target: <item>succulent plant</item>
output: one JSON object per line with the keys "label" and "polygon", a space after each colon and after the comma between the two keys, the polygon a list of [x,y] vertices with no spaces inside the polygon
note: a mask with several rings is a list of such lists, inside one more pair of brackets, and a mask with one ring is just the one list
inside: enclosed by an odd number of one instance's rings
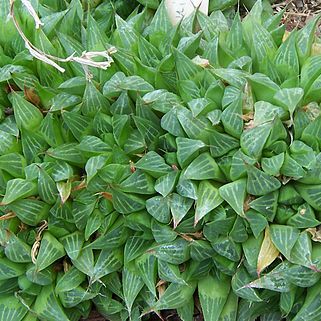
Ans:
{"label": "succulent plant", "polygon": [[302,30],[286,33],[281,21],[282,12],[273,16],[258,0],[244,20],[236,13],[232,22],[219,10],[207,16],[197,10],[174,27],[168,19],[164,2],[139,1],[156,9],[134,10],[125,20],[115,13],[114,4],[109,1],[98,2],[92,7],[75,0],[69,2],[52,0],[11,2],[0,0],[0,28],[5,31],[0,36],[0,194],[0,321],[75,321],[88,316],[93,306],[110,321],[148,320],[150,314],[174,308],[183,321],[193,321],[194,308],[201,309],[206,321],[259,320],[320,320],[321,276],[320,224],[321,198],[321,118],[320,114],[321,56],[314,54],[315,29],[320,17],[311,20]]}

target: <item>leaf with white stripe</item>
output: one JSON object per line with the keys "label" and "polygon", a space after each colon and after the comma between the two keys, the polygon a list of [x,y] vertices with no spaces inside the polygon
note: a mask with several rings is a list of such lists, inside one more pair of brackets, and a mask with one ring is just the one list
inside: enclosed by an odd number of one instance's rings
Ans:
{"label": "leaf with white stripe", "polygon": [[[77,231],[61,238],[60,241],[62,243],[65,250],[67,254],[70,258],[71,260],[75,260],[79,257],[80,251],[81,253],[82,259],[84,259],[88,256],[88,252],[85,251],[85,253],[81,252],[84,242],[84,236],[79,232]],[[88,274],[87,273],[80,269],[80,270],[86,274]],[[79,260],[80,263],[83,260]]]}
{"label": "leaf with white stripe", "polygon": [[78,146],[78,148],[80,151],[88,153],[89,155],[94,154],[106,154],[112,150],[111,146],[110,146],[98,137],[94,136],[88,136],[90,135],[86,136],[83,136]]}
{"label": "leaf with white stripe", "polygon": [[276,178],[260,170],[254,166],[248,165],[247,166],[247,172],[248,176],[247,183],[247,191],[249,194],[259,196],[267,194],[279,189],[281,186],[281,182]]}
{"label": "leaf with white stripe", "polygon": [[70,130],[75,138],[79,141],[83,138],[83,136],[90,134],[91,128],[91,124],[92,120],[88,116],[84,116],[77,112],[69,112],[64,110],[62,113],[62,118],[64,122]]}
{"label": "leaf with white stripe", "polygon": [[183,197],[178,194],[174,193],[169,196],[170,207],[173,219],[173,224],[174,230],[177,226],[186,215],[192,206],[193,204],[193,200],[189,198]]}
{"label": "leaf with white stripe", "polygon": [[5,194],[1,202],[2,205],[6,205],[11,203],[19,199],[25,198],[36,194],[37,192],[37,184],[31,181],[25,180],[26,179],[16,178],[18,179],[13,179],[8,181]]}
{"label": "leaf with white stripe", "polygon": [[124,300],[127,308],[129,312],[132,310],[132,307],[135,300],[144,285],[144,283],[140,276],[137,275],[126,268],[124,268],[122,274],[123,291],[124,295]]}
{"label": "leaf with white stripe", "polygon": [[190,164],[183,173],[184,178],[189,179],[195,180],[212,179],[218,181],[224,182],[225,180],[223,173],[214,159],[208,152],[201,154],[196,158]]}
{"label": "leaf with white stripe", "polygon": [[89,183],[92,178],[97,174],[99,169],[103,168],[105,166],[108,159],[108,157],[106,156],[101,155],[97,156],[90,157],[86,164],[85,166],[85,170],[87,175],[87,182]]}
{"label": "leaf with white stripe", "polygon": [[54,204],[56,201],[58,194],[58,192],[55,181],[52,178],[44,169],[40,167],[39,169],[38,176],[38,190],[40,198],[45,202],[49,204]]}
{"label": "leaf with white stripe", "polygon": [[146,253],[141,255],[136,259],[135,263],[140,276],[151,293],[156,297],[156,289],[157,267],[157,259],[153,255],[149,253]]}
{"label": "leaf with white stripe", "polygon": [[311,238],[307,231],[302,231],[304,232],[301,232],[298,238],[291,251],[290,257],[290,261],[293,263],[304,266],[308,268],[316,270],[317,269],[313,263],[312,260],[312,243]]}
{"label": "leaf with white stripe", "polygon": [[133,91],[135,92],[146,93],[150,92],[154,90],[153,86],[151,85],[142,78],[138,76],[131,76],[127,77],[120,82],[119,87],[123,90]]}
{"label": "leaf with white stripe", "polygon": [[37,316],[43,319],[50,321],[69,321],[69,319],[66,315],[61,305],[56,296],[52,284],[47,286],[43,287],[39,295],[37,297],[33,309]]}
{"label": "leaf with white stripe", "polygon": [[155,196],[146,201],[146,208],[149,214],[153,216],[156,220],[162,223],[168,224],[170,221],[170,202],[169,197]]}
{"label": "leaf with white stripe", "polygon": [[153,151],[150,151],[139,160],[135,165],[136,168],[146,171],[149,174],[156,178],[157,178],[171,171],[171,167],[167,164],[165,162],[164,158],[160,156],[160,155]]}
{"label": "leaf with white stripe", "polygon": [[221,313],[227,300],[230,289],[230,279],[222,275],[220,279],[211,275],[209,275],[198,282],[198,291],[203,314],[205,321],[219,321]]}
{"label": "leaf with white stripe", "polygon": [[72,290],[77,287],[86,280],[86,275],[77,269],[76,267],[72,266],[69,270],[65,272],[62,276],[57,282],[55,289],[56,293],[68,291]]}
{"label": "leaf with white stripe", "polygon": [[3,321],[21,321],[27,313],[28,311],[27,307],[23,305],[19,299],[13,295],[2,295],[0,299],[0,320]]}
{"label": "leaf with white stripe", "polygon": [[182,137],[177,137],[176,141],[177,147],[177,158],[179,163],[182,168],[189,164],[198,154],[197,152],[202,148],[206,146],[201,140],[196,140],[188,138]]}
{"label": "leaf with white stripe", "polygon": [[50,207],[51,206],[39,200],[29,198],[31,199],[23,199],[17,200],[11,203],[9,207],[17,216],[22,222],[28,225],[32,226],[36,226],[42,221],[47,219],[49,214]]}
{"label": "leaf with white stripe", "polygon": [[208,181],[201,181],[198,188],[197,195],[194,224],[195,225],[207,214],[221,204],[224,200],[220,196],[218,187]]}
{"label": "leaf with white stripe", "polygon": [[20,95],[14,91],[12,93],[12,103],[14,111],[14,114],[18,128],[20,129],[24,128],[28,130],[33,130],[39,127],[40,124],[43,118],[43,116],[39,109],[35,106],[26,100]]}
{"label": "leaf with white stripe", "polygon": [[284,153],[280,153],[280,154],[270,157],[269,158],[263,157],[261,161],[261,165],[264,172],[268,174],[273,176],[277,176],[280,174],[280,170],[283,164],[284,160]]}
{"label": "leaf with white stripe", "polygon": [[220,187],[219,190],[220,196],[233,208],[236,213],[242,216],[244,216],[244,212],[243,207],[245,201],[246,195],[246,179],[239,179],[239,180],[226,184]]}
{"label": "leaf with white stripe", "polygon": [[96,88],[92,81],[87,81],[86,88],[83,97],[81,108],[83,115],[88,116],[94,116],[97,112],[102,111],[108,114],[109,113],[109,109],[110,107],[108,99]]}
{"label": "leaf with white stripe", "polygon": [[270,134],[271,130],[271,124],[267,123],[244,131],[243,132],[240,139],[240,144],[242,149],[244,153],[255,158],[259,158],[261,154],[265,144]]}
{"label": "leaf with white stripe", "polygon": [[56,261],[65,255],[65,251],[63,245],[52,235],[48,232],[45,232],[42,237],[38,255],[37,256],[36,264],[35,264],[37,271],[40,271],[46,268],[54,262]]}
{"label": "leaf with white stripe", "polygon": [[210,152],[211,154],[214,158],[222,156],[226,154],[230,151],[234,149],[239,147],[239,141],[235,138],[229,135],[222,133],[219,132],[215,130],[211,130],[210,133],[209,137],[210,145]]}
{"label": "leaf with white stripe", "polygon": [[289,260],[291,259],[291,251],[296,242],[299,237],[299,230],[296,228],[290,226],[273,224],[271,225],[270,226],[270,231],[271,239],[276,248]]}
{"label": "leaf with white stripe", "polygon": [[145,200],[135,195],[122,192],[119,190],[113,190],[112,193],[112,200],[115,210],[123,214],[129,214],[135,212],[136,212],[145,208]]}
{"label": "leaf with white stripe", "polygon": [[200,136],[204,131],[208,124],[204,120],[203,118],[201,119],[194,117],[191,111],[190,111],[186,108],[181,108],[177,110],[177,116],[180,123],[180,124],[186,133],[189,138],[194,139],[198,139]]}
{"label": "leaf with white stripe", "polygon": [[75,165],[79,165],[83,166],[84,163],[85,165],[85,159],[81,152],[78,150],[77,145],[76,143],[67,143],[54,148],[50,148],[47,152],[48,155],[56,159],[65,161]]}
{"label": "leaf with white stripe", "polygon": [[2,169],[6,171],[11,175],[14,177],[19,178],[23,178],[24,176],[24,169],[27,165],[26,160],[23,156],[17,153],[11,153],[0,156],[0,169]]}

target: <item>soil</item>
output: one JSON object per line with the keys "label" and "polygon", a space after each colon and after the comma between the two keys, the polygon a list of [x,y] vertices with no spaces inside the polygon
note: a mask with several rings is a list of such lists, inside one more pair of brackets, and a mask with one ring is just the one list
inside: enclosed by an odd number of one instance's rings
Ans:
{"label": "soil", "polygon": [[[288,31],[292,31],[294,29],[299,29],[303,27],[308,21],[317,15],[321,13],[321,0],[288,0],[282,1],[280,0],[275,2],[272,6],[276,13],[286,8],[283,20],[285,24]],[[162,311],[162,317],[164,321],[181,321],[181,320],[174,311],[169,310],[169,311]],[[96,311],[92,311],[88,319],[82,321],[108,321],[103,317]],[[161,319],[156,315],[152,315],[149,321],[161,321]],[[203,317],[198,313],[194,318],[195,321],[203,321]],[[321,36],[321,24],[319,24],[318,31],[318,35]]]}
{"label": "soil", "polygon": [[[299,29],[303,27],[308,21],[317,15],[321,13],[321,0],[287,0],[283,1],[276,1],[272,6],[277,13],[285,8],[287,9],[284,15],[284,20],[283,20],[286,25],[288,31],[298,28]],[[320,36],[321,30],[320,24],[318,30]]]}

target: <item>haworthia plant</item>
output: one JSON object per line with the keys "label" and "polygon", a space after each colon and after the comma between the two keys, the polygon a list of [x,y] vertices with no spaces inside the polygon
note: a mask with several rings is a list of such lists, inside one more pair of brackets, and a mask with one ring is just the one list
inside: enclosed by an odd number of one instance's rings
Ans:
{"label": "haworthia plant", "polygon": [[287,35],[281,22],[282,12],[273,16],[267,1],[243,1],[252,9],[243,20],[234,7],[236,0],[210,1],[208,16],[197,9],[174,27],[167,14],[166,1],[155,0],[116,1],[18,1],[0,0],[0,321],[76,321],[87,317],[94,308],[110,321],[147,320],[153,315],[162,316],[162,310],[175,309],[182,321],[193,321],[195,312],[201,312],[205,321],[276,320],[320,320],[321,222],[321,125],[320,102],[321,56],[315,53],[317,17],[299,31]]}

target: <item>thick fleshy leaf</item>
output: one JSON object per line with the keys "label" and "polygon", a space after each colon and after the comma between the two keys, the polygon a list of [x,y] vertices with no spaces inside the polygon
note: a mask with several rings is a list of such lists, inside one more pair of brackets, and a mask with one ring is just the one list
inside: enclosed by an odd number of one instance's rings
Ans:
{"label": "thick fleshy leaf", "polygon": [[262,271],[272,263],[278,257],[279,253],[278,249],[276,248],[272,242],[269,228],[265,228],[265,234],[261,247],[258,258],[257,265],[257,271],[258,275],[260,275]]}
{"label": "thick fleshy leaf", "polygon": [[197,193],[197,197],[195,213],[195,219],[194,224],[196,225],[198,222],[200,220],[207,214],[222,203],[224,199],[220,196],[218,187],[217,187],[208,181],[202,181],[199,185],[199,187]]}
{"label": "thick fleshy leaf", "polygon": [[260,196],[266,194],[268,194],[280,188],[281,186],[281,182],[277,179],[274,177],[267,174],[262,171],[261,171],[254,166],[247,166],[248,177],[247,182],[247,192],[252,195]]}
{"label": "thick fleshy leaf", "polygon": [[209,153],[202,153],[202,154],[192,161],[192,162],[186,169],[183,174],[186,179],[196,180],[211,179],[218,181],[224,181],[224,177],[219,167],[216,162],[211,156]]}
{"label": "thick fleshy leaf", "polygon": [[17,178],[18,179],[13,179],[8,182],[7,185],[6,192],[3,198],[1,204],[5,205],[9,204],[19,199],[25,198],[36,194],[37,192],[37,186],[34,182],[23,179]]}
{"label": "thick fleshy leaf", "polygon": [[239,180],[226,184],[220,187],[219,190],[220,196],[233,208],[236,213],[242,216],[244,216],[244,214],[243,207],[246,196],[246,179],[239,179]]}
{"label": "thick fleshy leaf", "polygon": [[225,278],[219,279],[210,275],[207,277],[202,279],[198,284],[198,291],[201,305],[205,321],[219,320],[222,311],[227,300],[230,289],[230,284],[229,279]]}
{"label": "thick fleshy leaf", "polygon": [[297,240],[299,236],[299,232],[298,229],[289,226],[272,224],[274,225],[270,225],[270,233],[271,239],[276,248],[287,258],[290,259],[291,255],[291,251]]}
{"label": "thick fleshy leaf", "polygon": [[35,264],[37,271],[40,271],[46,268],[51,264],[65,255],[65,251],[63,245],[53,236],[48,232],[45,232],[42,237],[38,255],[37,256],[36,264]]}

